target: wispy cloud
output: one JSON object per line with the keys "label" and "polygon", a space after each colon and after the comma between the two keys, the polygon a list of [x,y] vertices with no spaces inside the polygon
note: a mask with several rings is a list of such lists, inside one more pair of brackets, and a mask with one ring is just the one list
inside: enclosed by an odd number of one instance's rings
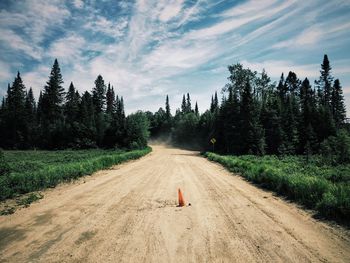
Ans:
{"label": "wispy cloud", "polygon": [[258,71],[264,68],[274,79],[278,79],[282,72],[294,71],[301,77],[317,78],[323,54],[328,53],[331,59],[334,75],[340,78],[345,88],[350,86],[349,69],[350,55],[347,51],[350,41],[349,2],[340,0],[333,1],[269,0],[228,1],[200,0],[195,1],[183,0],[87,1],[76,0],[66,1],[22,0],[6,6],[0,4],[0,68],[0,82],[3,95],[7,84],[18,69],[22,70],[26,85],[34,87],[36,95],[45,84],[54,58],[58,58],[61,66],[66,87],[72,80],[80,91],[91,90],[94,80],[98,74],[102,74],[106,81],[114,85],[118,92],[127,98],[127,110],[146,109],[156,110],[160,106],[155,103],[163,101],[166,93],[172,94],[172,103],[180,103],[182,93],[190,92],[204,105],[209,103],[210,95],[214,90],[220,90],[225,83],[227,75],[225,68],[229,64],[239,62]]}

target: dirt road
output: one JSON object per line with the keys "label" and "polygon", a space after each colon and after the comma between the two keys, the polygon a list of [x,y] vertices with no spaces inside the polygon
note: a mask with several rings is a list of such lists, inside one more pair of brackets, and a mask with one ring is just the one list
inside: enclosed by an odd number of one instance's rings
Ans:
{"label": "dirt road", "polygon": [[[193,152],[159,146],[154,146],[151,154],[139,160],[118,166],[112,169],[99,172],[78,182],[44,192],[45,198],[9,216],[0,216],[0,262],[177,262],[350,262],[350,233],[315,220],[306,212],[248,183],[238,176],[233,176],[218,165],[210,162]],[[177,191],[178,186],[183,190],[185,201],[192,206],[180,208],[176,207]]]}

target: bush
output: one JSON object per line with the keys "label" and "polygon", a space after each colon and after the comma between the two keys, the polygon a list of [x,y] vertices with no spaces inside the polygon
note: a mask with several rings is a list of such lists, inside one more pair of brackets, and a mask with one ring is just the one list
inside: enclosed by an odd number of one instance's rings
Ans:
{"label": "bush", "polygon": [[[7,176],[0,178],[0,200],[13,197],[19,194],[24,194],[29,192],[36,191],[49,187],[54,187],[59,183],[76,179],[84,175],[89,175],[96,171],[107,168],[113,165],[119,164],[128,160],[140,158],[150,152],[151,148],[148,147],[141,150],[136,150],[127,152],[113,151],[99,151],[97,156],[95,150],[87,151],[76,151],[62,151],[67,154],[65,159],[61,155],[61,159],[55,160],[51,163],[38,170],[31,170],[23,171],[22,168],[17,171],[13,172]],[[47,155],[54,159],[54,155],[50,151]],[[89,155],[90,151],[96,154]]]}
{"label": "bush", "polygon": [[0,177],[3,176],[5,176],[9,174],[10,172],[10,168],[8,164],[5,159],[3,152],[0,149]]}
{"label": "bush", "polygon": [[329,162],[334,165],[339,164],[350,163],[350,137],[347,131],[343,130],[340,130],[337,135],[338,136],[331,136],[327,139],[321,144],[321,153],[324,158],[324,161]]}
{"label": "bush", "polygon": [[[257,183],[266,188],[270,189],[297,201],[307,207],[316,209],[322,215],[330,218],[350,220],[350,203],[349,166],[341,165],[336,167],[323,165],[321,166],[314,164],[305,164],[302,157],[286,157],[282,159],[278,159],[272,156],[256,157],[258,156],[222,156],[212,153],[205,153],[205,156],[210,160],[220,163],[226,167],[232,172],[238,172],[244,177],[253,182]],[[343,143],[345,139],[340,139]]]}

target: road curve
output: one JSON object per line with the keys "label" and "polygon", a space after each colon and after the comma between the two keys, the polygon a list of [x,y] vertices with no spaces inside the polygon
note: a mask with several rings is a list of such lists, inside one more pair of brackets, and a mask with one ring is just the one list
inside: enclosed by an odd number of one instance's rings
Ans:
{"label": "road curve", "polygon": [[[27,208],[21,209],[12,215],[0,217],[0,262],[205,262],[350,262],[350,239],[349,232],[313,219],[308,212],[250,184],[238,176],[233,176],[222,167],[199,156],[197,152],[182,150],[164,146],[153,146],[153,152],[144,158],[102,171],[71,184],[63,184],[55,189],[45,191],[43,199]],[[186,202],[192,205],[181,208],[176,207],[177,191],[180,186]]]}

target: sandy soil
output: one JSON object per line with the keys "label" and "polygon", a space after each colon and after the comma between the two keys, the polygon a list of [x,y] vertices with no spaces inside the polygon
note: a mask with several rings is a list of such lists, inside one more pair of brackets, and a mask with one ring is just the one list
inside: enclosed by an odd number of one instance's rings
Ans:
{"label": "sandy soil", "polygon": [[[0,262],[210,262],[350,262],[350,234],[338,227],[331,226],[313,219],[308,212],[248,183],[238,176],[233,176],[219,165],[209,162],[194,152],[159,146],[154,146],[151,154],[139,160],[96,173],[73,184],[66,184],[44,192],[45,198],[11,215],[0,217]],[[192,205],[181,208],[176,207],[177,193],[178,186],[182,189],[186,203]]]}

